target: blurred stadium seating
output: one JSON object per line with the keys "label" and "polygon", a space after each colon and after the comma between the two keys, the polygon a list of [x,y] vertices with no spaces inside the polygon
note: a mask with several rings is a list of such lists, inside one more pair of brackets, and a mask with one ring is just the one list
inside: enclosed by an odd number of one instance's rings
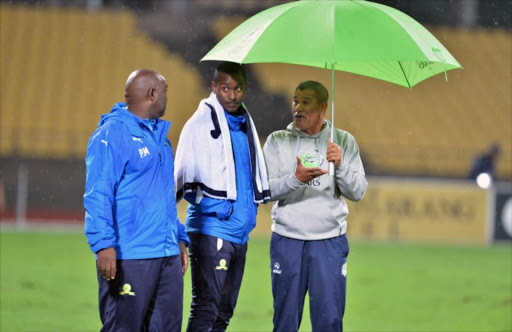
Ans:
{"label": "blurred stadium seating", "polygon": [[[181,128],[195,109],[199,100],[207,96],[208,80],[180,49],[169,50],[169,46],[141,27],[137,12],[126,8],[89,10],[70,6],[45,6],[12,5],[2,2],[0,8],[0,158],[2,162],[1,176],[7,184],[8,204],[12,209],[15,199],[16,167],[9,162],[22,160],[73,161],[82,166],[88,139],[95,128],[101,114],[108,112],[115,102],[124,100],[124,82],[131,71],[138,68],[155,68],[168,78],[169,100],[165,117],[173,122],[170,139],[176,147]],[[502,150],[497,169],[499,180],[512,180],[512,35],[511,30],[433,26],[428,29],[438,38],[465,68],[447,72],[448,82],[440,75],[424,81],[411,90],[385,82],[336,71],[335,125],[354,134],[360,146],[368,174],[465,178],[474,155],[485,150],[492,143],[500,143]],[[279,64],[254,64],[248,66],[252,77],[262,89],[260,93],[274,99],[289,100],[299,81],[315,79],[330,87],[330,71],[307,67]],[[226,1],[229,10],[223,13],[219,2],[206,22],[211,31],[213,45],[247,17],[242,15],[230,15],[234,2]],[[81,206],[82,179],[75,180],[70,188],[76,206]],[[254,5],[249,10],[259,10],[276,2],[271,0],[264,2],[246,2]],[[261,139],[265,139],[265,123],[258,123]],[[163,34],[165,28],[156,24],[153,30]],[[211,3],[203,0],[193,4],[208,7]],[[270,108],[269,112],[283,112],[281,103],[279,110]],[[47,191],[57,192],[62,183]],[[187,53],[193,47],[185,43]]]}
{"label": "blurred stadium seating", "polygon": [[170,94],[167,118],[171,119],[174,125],[171,130],[171,140],[176,143],[181,128],[204,94],[201,90],[200,78],[197,72],[190,68],[179,55],[170,53],[163,45],[152,41],[150,37],[137,30],[135,17],[131,11],[107,11],[89,12],[72,8],[51,8],[2,5],[0,10],[1,34],[1,141],[0,151],[2,157],[14,156],[22,158],[84,158],[88,139],[97,125],[100,115],[109,111],[115,102],[124,100],[124,83],[129,73],[138,68],[157,68],[168,79]]}

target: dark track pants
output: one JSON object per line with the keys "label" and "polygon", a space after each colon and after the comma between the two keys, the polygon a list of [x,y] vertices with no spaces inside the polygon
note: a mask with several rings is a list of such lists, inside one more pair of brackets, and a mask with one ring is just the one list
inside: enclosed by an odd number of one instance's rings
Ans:
{"label": "dark track pants", "polygon": [[155,331],[177,332],[181,331],[183,311],[183,276],[180,255],[170,257],[150,259],[130,260],[117,260],[117,271],[116,278],[111,281],[104,280],[98,272],[99,292],[99,301],[100,317],[103,324],[101,331],[113,331],[117,332],[126,331],[138,332],[143,331]]}
{"label": "dark track pants", "polygon": [[191,310],[187,328],[187,332],[220,331],[225,331],[233,314],[241,285],[245,264],[247,248],[247,243],[240,245],[208,235],[188,233],[191,242],[189,252],[192,282],[192,295]]}
{"label": "dark track pants", "polygon": [[346,235],[325,240],[305,241],[287,238],[273,232],[270,245],[272,290],[274,301],[274,332],[297,332],[301,322],[306,291],[309,293],[310,303],[310,318],[313,332],[320,332],[325,331],[334,332],[343,330],[343,316],[345,307],[346,291],[346,262],[349,250]]}

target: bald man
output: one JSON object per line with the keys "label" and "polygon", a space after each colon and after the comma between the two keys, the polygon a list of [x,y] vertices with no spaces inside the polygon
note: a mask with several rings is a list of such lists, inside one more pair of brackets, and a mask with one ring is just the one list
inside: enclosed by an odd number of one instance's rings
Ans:
{"label": "bald man", "polygon": [[84,198],[85,216],[85,232],[90,248],[96,257],[99,288],[99,308],[103,331],[180,331],[182,322],[183,278],[188,266],[187,248],[189,240],[184,227],[178,219],[174,191],[174,165],[173,152],[170,141],[166,137],[171,123],[160,119],[165,113],[167,98],[167,83],[163,76],[151,70],[142,69],[130,73],[125,86],[125,103],[116,103],[110,113],[102,115],[98,127],[89,140],[86,161],[87,172]]}

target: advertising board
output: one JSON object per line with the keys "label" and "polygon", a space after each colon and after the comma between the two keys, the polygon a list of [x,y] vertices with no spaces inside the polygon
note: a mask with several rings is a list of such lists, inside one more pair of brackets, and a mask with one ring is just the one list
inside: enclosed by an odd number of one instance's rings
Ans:
{"label": "advertising board", "polygon": [[488,222],[490,214],[490,199],[491,191],[479,188],[476,184],[465,181],[455,181],[408,179],[392,179],[368,178],[369,184],[365,197],[359,202],[348,202],[350,213],[348,217],[348,235],[353,239],[401,240],[421,242],[468,243],[481,244],[489,242]]}

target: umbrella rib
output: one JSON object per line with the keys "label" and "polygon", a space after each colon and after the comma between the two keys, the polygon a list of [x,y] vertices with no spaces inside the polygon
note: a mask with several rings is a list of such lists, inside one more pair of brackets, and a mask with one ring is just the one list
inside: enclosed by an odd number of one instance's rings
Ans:
{"label": "umbrella rib", "polygon": [[402,72],[403,75],[406,81],[408,88],[411,88],[411,86],[406,74],[404,70],[400,61],[398,61],[398,63]]}

